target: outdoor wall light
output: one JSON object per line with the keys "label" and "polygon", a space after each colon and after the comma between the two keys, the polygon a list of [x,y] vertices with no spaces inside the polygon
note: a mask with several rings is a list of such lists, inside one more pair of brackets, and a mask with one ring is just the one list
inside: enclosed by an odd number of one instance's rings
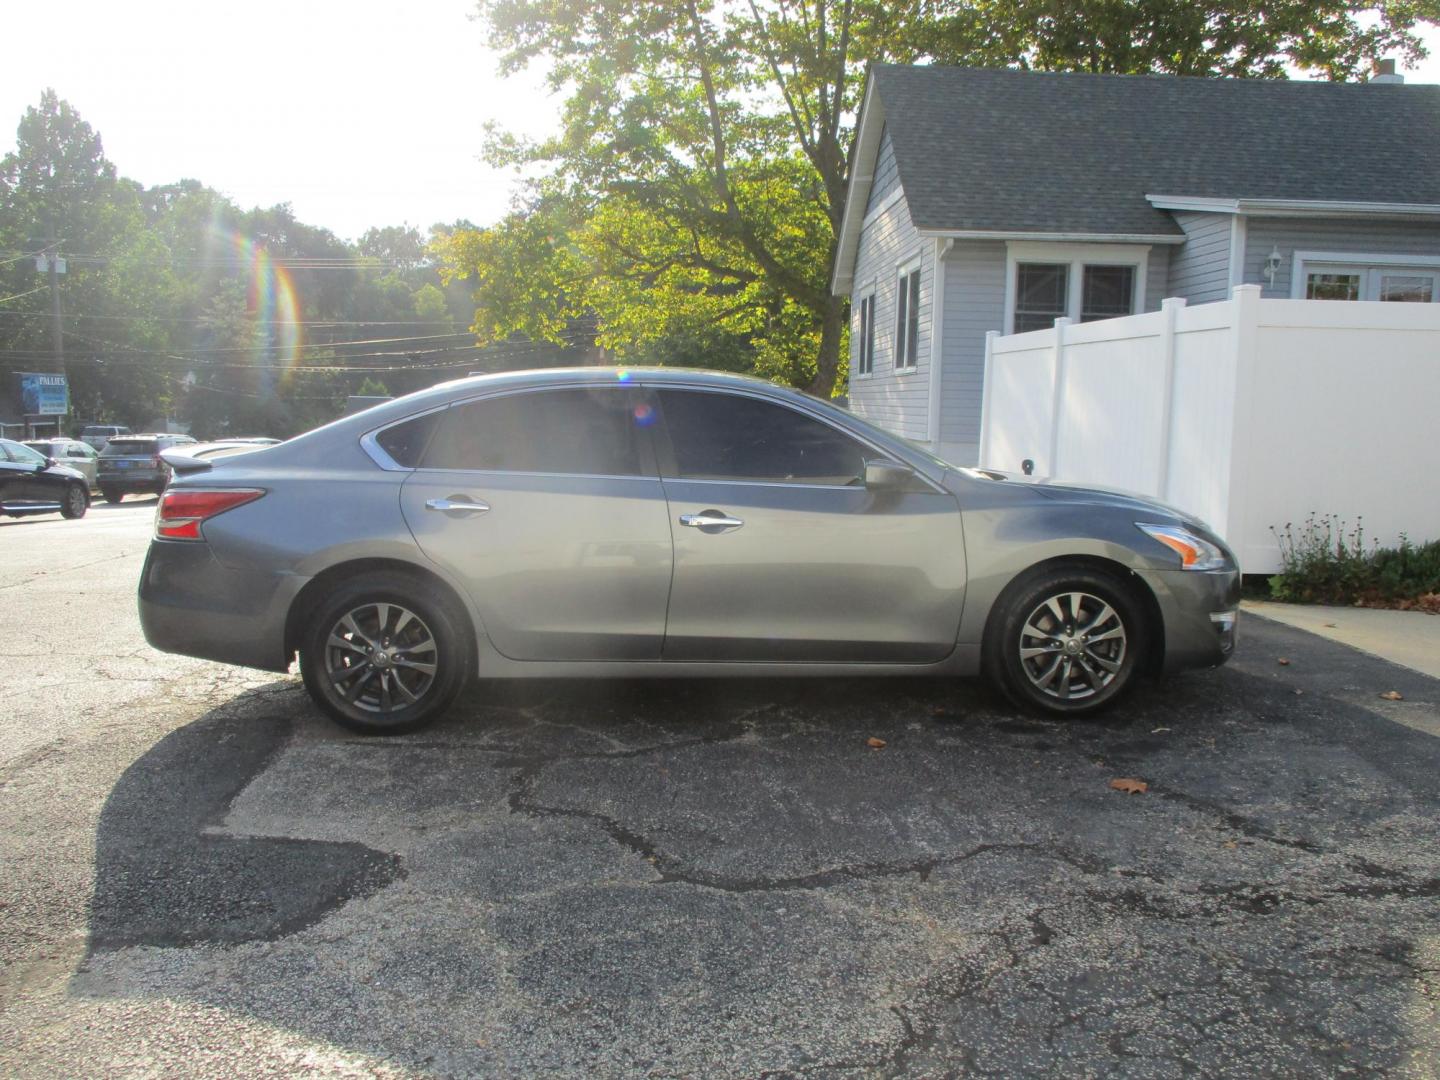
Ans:
{"label": "outdoor wall light", "polygon": [[1277,246],[1272,246],[1272,250],[1265,260],[1265,270],[1270,286],[1274,287],[1276,276],[1282,264],[1282,256]]}

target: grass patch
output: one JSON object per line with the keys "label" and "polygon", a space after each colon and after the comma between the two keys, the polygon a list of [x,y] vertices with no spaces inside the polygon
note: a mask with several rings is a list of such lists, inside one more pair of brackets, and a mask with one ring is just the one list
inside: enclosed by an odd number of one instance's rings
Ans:
{"label": "grass patch", "polygon": [[1288,523],[1281,529],[1272,529],[1279,543],[1282,571],[1269,579],[1271,598],[1287,602],[1331,604],[1425,610],[1440,614],[1440,540],[1417,545],[1402,534],[1398,547],[1381,547],[1376,541],[1366,546],[1362,519],[1358,518],[1352,528],[1336,515],[1310,516],[1300,528]]}

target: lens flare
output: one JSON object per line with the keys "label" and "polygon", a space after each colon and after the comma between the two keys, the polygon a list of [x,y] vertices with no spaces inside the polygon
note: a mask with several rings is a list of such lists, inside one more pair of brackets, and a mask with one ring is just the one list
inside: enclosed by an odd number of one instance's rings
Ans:
{"label": "lens flare", "polygon": [[213,237],[220,248],[230,254],[239,273],[244,275],[247,291],[247,311],[252,318],[252,352],[257,363],[278,368],[282,382],[288,380],[301,355],[302,333],[299,299],[294,281],[284,266],[278,264],[264,247],[239,232],[217,228]]}

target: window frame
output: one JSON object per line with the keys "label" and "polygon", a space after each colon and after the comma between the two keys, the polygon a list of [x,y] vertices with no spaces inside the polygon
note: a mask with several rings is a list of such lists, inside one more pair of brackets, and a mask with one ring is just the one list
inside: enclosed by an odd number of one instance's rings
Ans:
{"label": "window frame", "polygon": [[[394,461],[378,442],[379,436],[389,429],[437,412],[443,412],[489,400],[535,393],[584,390],[631,394],[658,412],[659,406],[647,389],[632,383],[604,383],[577,381],[496,390],[449,401],[429,409],[423,409],[380,425],[361,435],[361,447],[374,462],[386,471],[452,474],[541,477],[562,477],[588,479],[653,481],[659,478],[653,431],[659,424],[653,423],[645,427],[639,440],[640,472],[631,474],[491,469],[456,469],[420,465],[409,467]],[[430,441],[440,430],[438,426]]]}
{"label": "window frame", "polygon": [[1296,250],[1292,257],[1290,294],[1291,299],[1306,299],[1309,274],[1336,271],[1357,273],[1360,277],[1358,302],[1378,302],[1378,275],[1409,269],[1436,276],[1436,284],[1430,303],[1440,303],[1440,256],[1414,255],[1390,253],[1326,252]]}
{"label": "window frame", "polygon": [[874,375],[875,329],[875,312],[876,290],[873,282],[869,282],[856,305],[856,313],[859,320],[859,330],[857,336],[858,345],[854,353],[856,360],[855,369],[852,373],[853,377],[866,380]]}
{"label": "window frame", "polygon": [[1131,316],[1146,311],[1146,284],[1152,245],[1110,244],[1081,242],[1073,243],[1053,243],[1034,241],[1007,241],[1006,246],[1006,277],[1002,334],[1015,334],[1016,305],[1018,297],[1018,268],[1020,264],[1067,264],[1068,269],[1065,318],[1079,324],[1083,308],[1084,271],[1087,266],[1104,267],[1129,266],[1134,270]]}
{"label": "window frame", "polygon": [[[919,349],[918,343],[921,327],[919,315],[920,297],[922,281],[922,257],[916,256],[896,265],[895,313],[896,317],[892,356],[892,369],[896,375],[909,375],[918,371]],[[913,348],[914,356],[906,362],[907,355]],[[912,324],[914,328],[913,336],[908,332]],[[902,296],[907,300],[902,310]],[[914,288],[909,289],[913,278]]]}
{"label": "window frame", "polygon": [[[678,475],[678,466],[667,420],[657,395],[654,402],[660,421],[652,427],[661,480],[689,484],[741,485],[805,490],[864,491],[863,487],[847,484],[842,485],[736,478],[691,478]],[[744,397],[777,407],[822,424],[871,452],[875,456],[865,455],[863,461],[879,460],[894,461],[895,456],[859,434],[821,414],[803,408],[792,402],[738,388],[663,383],[645,384],[650,391],[674,391],[717,394],[733,397]]]}

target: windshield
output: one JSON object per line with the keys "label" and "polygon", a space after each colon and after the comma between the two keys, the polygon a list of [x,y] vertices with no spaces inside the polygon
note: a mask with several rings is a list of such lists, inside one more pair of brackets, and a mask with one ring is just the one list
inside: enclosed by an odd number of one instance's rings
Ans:
{"label": "windshield", "polygon": [[153,455],[156,451],[156,445],[155,440],[140,439],[118,439],[112,438],[101,453],[101,457],[135,456]]}

